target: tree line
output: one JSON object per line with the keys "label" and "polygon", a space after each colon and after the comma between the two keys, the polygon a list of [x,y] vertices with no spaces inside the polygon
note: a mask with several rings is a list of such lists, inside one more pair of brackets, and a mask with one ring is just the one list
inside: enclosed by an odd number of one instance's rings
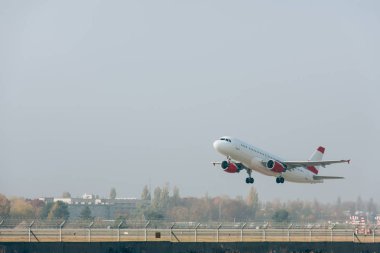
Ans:
{"label": "tree line", "polygon": [[7,199],[4,195],[0,194],[0,217],[7,218],[5,217],[16,218],[29,218],[52,219],[65,219],[69,218],[68,205],[60,201],[52,203],[46,203],[38,199],[27,199],[19,197]]}
{"label": "tree line", "polygon": [[[140,204],[135,210],[122,213],[118,213],[116,219],[157,220],[163,219],[173,221],[197,221],[201,222],[216,221],[265,221],[288,222],[292,221],[303,222],[342,221],[347,220],[349,216],[359,212],[374,221],[374,217],[377,215],[378,205],[371,199],[367,200],[363,200],[359,197],[354,201],[342,201],[340,197],[333,203],[322,203],[315,199],[310,201],[296,200],[282,201],[278,199],[270,201],[260,201],[258,191],[253,187],[249,188],[245,196],[240,196],[233,198],[226,196],[220,196],[212,197],[206,194],[202,197],[181,197],[179,188],[175,186],[171,190],[168,184],[161,187],[156,187],[152,192],[146,185],[142,191],[140,198],[151,204]],[[70,215],[68,209],[68,205],[62,202],[46,203],[37,199],[13,198],[8,199],[5,195],[0,194],[0,217],[21,218],[60,219],[67,219]],[[94,219],[99,218],[91,216],[91,211],[88,206],[84,206],[81,215],[81,219]],[[112,188],[110,194],[111,199],[116,198],[116,190]],[[67,197],[71,195],[67,192],[63,194]]]}
{"label": "tree line", "polygon": [[299,200],[292,200],[284,201],[277,199],[270,201],[260,201],[258,192],[254,187],[250,187],[245,197],[241,196],[233,198],[226,196],[209,197],[208,194],[200,198],[190,197],[180,197],[178,188],[174,187],[170,196],[169,186],[165,185],[162,187],[156,187],[153,192],[153,196],[151,196],[147,186],[144,187],[141,197],[143,199],[151,200],[151,205],[142,211],[145,219],[166,219],[176,221],[262,221],[288,222],[292,221],[301,222],[344,221],[348,220],[350,215],[364,215],[374,222],[375,217],[378,213],[378,206],[372,198],[366,201],[359,197],[354,201],[342,201],[340,197],[333,203],[324,203],[320,202],[316,199],[309,201]]}

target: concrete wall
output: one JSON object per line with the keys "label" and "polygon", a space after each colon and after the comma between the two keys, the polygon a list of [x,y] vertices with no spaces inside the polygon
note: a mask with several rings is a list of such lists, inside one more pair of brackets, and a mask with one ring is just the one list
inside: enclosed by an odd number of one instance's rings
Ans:
{"label": "concrete wall", "polygon": [[285,242],[254,242],[232,243],[182,243],[160,242],[122,242],[118,243],[110,242],[78,243],[71,243],[65,242],[63,243],[0,243],[0,253],[12,253],[16,252],[31,253],[74,253],[78,252],[87,253],[196,253],[287,253],[380,253],[380,243],[359,243],[337,242],[332,243],[324,242],[307,243]]}

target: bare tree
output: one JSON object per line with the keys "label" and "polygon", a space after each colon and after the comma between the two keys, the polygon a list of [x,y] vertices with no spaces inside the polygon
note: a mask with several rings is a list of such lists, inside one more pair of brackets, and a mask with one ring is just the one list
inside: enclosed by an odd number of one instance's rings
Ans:
{"label": "bare tree", "polygon": [[11,203],[10,214],[12,217],[33,217],[34,215],[33,208],[31,204],[23,198],[13,198],[15,199],[11,199]]}
{"label": "bare tree", "polygon": [[147,185],[145,185],[142,192],[141,197],[141,199],[146,200],[151,200],[151,195],[149,189]]}
{"label": "bare tree", "polygon": [[154,194],[152,204],[152,208],[157,209],[159,209],[161,206],[160,201],[161,203],[161,193],[162,191],[160,187],[156,187],[154,191]]}
{"label": "bare tree", "polygon": [[71,198],[71,194],[68,192],[63,192],[62,197],[63,198]]}
{"label": "bare tree", "polygon": [[9,215],[11,204],[9,200],[4,195],[0,194],[0,217],[5,217]]}
{"label": "bare tree", "polygon": [[251,217],[249,218],[253,219],[255,218],[257,210],[259,209],[259,201],[258,194],[255,188],[253,187],[251,187],[247,197],[246,199],[246,203],[248,207],[248,213]]}
{"label": "bare tree", "polygon": [[109,198],[113,200],[116,199],[117,193],[116,194],[116,190],[113,186],[113,188],[111,188],[109,196]]}

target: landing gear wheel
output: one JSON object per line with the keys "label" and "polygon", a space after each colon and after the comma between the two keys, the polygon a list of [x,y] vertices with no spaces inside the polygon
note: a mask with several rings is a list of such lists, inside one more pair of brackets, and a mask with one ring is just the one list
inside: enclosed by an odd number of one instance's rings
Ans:
{"label": "landing gear wheel", "polygon": [[252,170],[246,168],[248,175],[248,177],[246,179],[246,183],[249,184],[253,184],[254,182],[254,180],[251,175],[252,174]]}
{"label": "landing gear wheel", "polygon": [[249,184],[253,184],[254,182],[254,178],[250,177],[246,178],[246,183]]}
{"label": "landing gear wheel", "polygon": [[276,179],[276,183],[280,184],[278,183],[284,183],[284,181],[285,181],[283,177],[277,177]]}

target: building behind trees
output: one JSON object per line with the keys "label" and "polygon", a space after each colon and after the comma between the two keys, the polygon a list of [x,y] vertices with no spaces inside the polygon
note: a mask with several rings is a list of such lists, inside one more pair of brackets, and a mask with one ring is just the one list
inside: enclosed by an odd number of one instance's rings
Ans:
{"label": "building behind trees", "polygon": [[112,199],[98,198],[94,195],[83,194],[82,198],[41,198],[47,205],[51,205],[56,202],[59,201],[63,202],[67,204],[69,214],[71,219],[82,218],[84,209],[89,210],[91,217],[106,219],[115,219],[119,217],[131,217],[137,213],[139,208],[150,205],[150,201],[146,200],[137,199],[131,198],[118,198]]}
{"label": "building behind trees", "polygon": [[333,203],[322,203],[315,199],[311,201],[299,200],[282,201],[278,199],[270,201],[260,201],[258,191],[253,187],[249,188],[246,196],[240,196],[233,198],[226,196],[210,197],[207,193],[202,197],[181,197],[178,186],[170,189],[169,184],[153,189],[153,195],[147,185],[142,189],[141,199],[129,198],[103,198],[90,194],[85,194],[80,198],[74,198],[67,194],[62,197],[47,197],[38,199],[10,198],[0,194],[0,221],[5,218],[18,219],[26,218],[39,219],[93,219],[120,220],[124,219],[133,220],[149,220],[164,219],[170,221],[182,221],[205,222],[213,221],[224,222],[234,221],[239,222],[255,221],[264,222],[293,222],[314,223],[331,221],[340,222],[351,222],[354,218],[362,220],[362,216],[369,223],[380,222],[378,204],[372,199],[366,200],[359,197],[354,201],[343,201],[339,198]]}

